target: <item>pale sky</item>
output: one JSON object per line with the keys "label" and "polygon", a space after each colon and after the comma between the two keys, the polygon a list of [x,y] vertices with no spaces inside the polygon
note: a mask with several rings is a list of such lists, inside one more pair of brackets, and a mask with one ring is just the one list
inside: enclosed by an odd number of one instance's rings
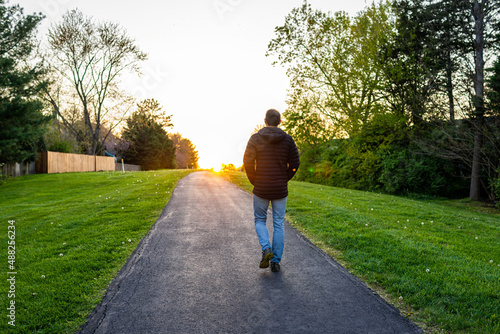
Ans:
{"label": "pale sky", "polygon": [[[241,166],[246,144],[255,127],[262,124],[267,109],[274,108],[282,113],[286,108],[286,98],[289,81],[282,66],[271,66],[274,59],[265,56],[268,44],[274,37],[274,28],[283,24],[285,17],[292,9],[302,5],[303,0],[155,0],[132,1],[128,0],[10,0],[10,4],[20,4],[26,14],[41,12],[46,16],[40,28],[39,39],[45,39],[45,33],[50,24],[60,21],[62,16],[67,10],[78,8],[85,14],[97,19],[115,22],[122,26],[148,56],[148,60],[142,64],[142,76],[127,79],[125,88],[139,99],[152,98],[159,100],[165,111],[173,116],[174,128],[169,132],[179,132],[184,137],[190,139],[197,148],[200,158],[199,162],[202,168],[220,168],[222,163]],[[327,12],[346,11],[352,16],[364,8],[372,0],[308,0],[313,8]]]}

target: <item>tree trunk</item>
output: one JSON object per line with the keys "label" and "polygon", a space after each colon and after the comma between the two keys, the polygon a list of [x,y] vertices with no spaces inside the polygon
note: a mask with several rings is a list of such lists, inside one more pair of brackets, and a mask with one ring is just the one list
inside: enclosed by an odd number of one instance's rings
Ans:
{"label": "tree trunk", "polygon": [[448,48],[446,56],[447,57],[446,74],[447,82],[446,87],[448,96],[449,104],[449,119],[452,124],[455,120],[455,117],[453,89],[453,79],[452,77],[453,73],[451,57],[451,52]]}
{"label": "tree trunk", "polygon": [[[473,155],[473,161],[471,174],[470,195],[470,200],[480,200],[481,196],[480,197],[481,182],[480,178],[481,170],[481,157],[482,135],[481,130],[482,129],[478,128],[475,135]],[[479,128],[480,121],[476,119],[476,124]]]}
{"label": "tree trunk", "polygon": [[479,0],[474,0],[474,4],[472,12],[475,22],[475,70],[474,81],[475,97],[474,97],[476,129],[473,153],[473,161],[471,174],[470,195],[470,200],[479,200],[480,196],[481,182],[480,183],[481,165],[481,156],[482,136],[484,112],[484,58],[483,54],[484,48],[484,9],[488,1],[489,0],[484,0],[480,3]]}

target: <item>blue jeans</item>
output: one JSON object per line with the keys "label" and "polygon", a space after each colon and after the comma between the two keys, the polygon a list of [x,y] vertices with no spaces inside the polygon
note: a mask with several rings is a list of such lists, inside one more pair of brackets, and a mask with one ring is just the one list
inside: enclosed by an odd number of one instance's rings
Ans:
{"label": "blue jeans", "polygon": [[[281,199],[271,200],[264,199],[254,195],[253,200],[255,223],[255,228],[262,250],[269,248],[271,248],[274,255],[270,262],[279,263],[283,254],[284,244],[284,238],[285,234],[284,230],[284,226],[287,197]],[[269,235],[266,224],[267,212],[271,201],[273,220],[273,231],[272,248],[269,239]]]}

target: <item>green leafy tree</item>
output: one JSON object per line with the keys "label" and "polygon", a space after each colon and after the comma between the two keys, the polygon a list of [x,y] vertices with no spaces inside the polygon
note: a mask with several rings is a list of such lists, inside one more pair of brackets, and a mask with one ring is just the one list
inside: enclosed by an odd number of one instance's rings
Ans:
{"label": "green leafy tree", "polygon": [[[291,91],[286,118],[290,121],[286,128],[290,129],[294,121],[299,126],[311,121],[318,125],[325,125],[330,133],[330,137],[351,136],[360,130],[371,118],[375,113],[383,111],[381,90],[383,86],[383,78],[379,60],[379,49],[392,35],[392,25],[389,19],[390,7],[386,4],[368,7],[365,11],[353,19],[343,12],[337,12],[332,15],[313,9],[305,1],[302,7],[293,9],[285,19],[285,24],[275,29],[275,38],[269,43],[267,55],[276,57],[274,64],[278,63],[287,68],[287,74],[290,79]],[[325,134],[318,130],[318,136],[322,138]],[[304,138],[304,142],[311,142],[311,138]],[[319,118],[313,115],[318,114],[324,116]]]}
{"label": "green leafy tree", "polygon": [[7,7],[4,0],[0,0],[0,163],[32,161],[36,159],[38,143],[43,134],[43,128],[50,118],[42,113],[43,103],[35,97],[46,83],[36,80],[43,74],[43,70],[39,65],[31,66],[25,62],[32,53],[34,45],[33,41],[37,26],[43,17],[37,14],[24,16],[22,8],[18,6]]}
{"label": "green leafy tree", "polygon": [[151,99],[146,99],[137,104],[137,109],[126,121],[126,125],[122,134],[122,139],[130,144],[121,154],[125,161],[128,163],[141,165],[142,169],[146,170],[169,169],[176,167],[175,160],[175,148],[165,129],[173,126],[171,122],[171,116],[166,115],[158,101]]}
{"label": "green leafy tree", "polygon": [[325,115],[315,111],[314,97],[309,97],[300,89],[295,89],[290,93],[288,101],[288,107],[283,114],[284,118],[282,125],[287,133],[288,133],[294,138],[299,149],[304,150],[327,141],[331,138],[339,136],[334,133],[335,129],[330,126],[331,124]]}

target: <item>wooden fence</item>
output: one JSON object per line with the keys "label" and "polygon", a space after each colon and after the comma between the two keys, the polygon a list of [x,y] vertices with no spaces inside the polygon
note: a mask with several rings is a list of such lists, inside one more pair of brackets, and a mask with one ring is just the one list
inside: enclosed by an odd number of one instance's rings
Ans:
{"label": "wooden fence", "polygon": [[36,163],[36,173],[54,173],[77,172],[100,171],[115,171],[115,161],[113,157],[97,156],[64,153],[47,151],[39,153],[39,157]]}
{"label": "wooden fence", "polygon": [[5,164],[1,166],[1,174],[13,177],[16,177],[24,175],[35,174],[35,162],[29,162],[25,163],[15,163]]}

